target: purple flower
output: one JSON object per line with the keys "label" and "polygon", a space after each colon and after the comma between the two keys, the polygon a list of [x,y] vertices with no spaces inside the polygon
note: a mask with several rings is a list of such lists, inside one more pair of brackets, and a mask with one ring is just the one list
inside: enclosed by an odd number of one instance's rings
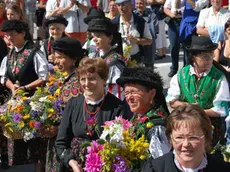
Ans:
{"label": "purple flower", "polygon": [[34,118],[38,117],[38,112],[36,111],[32,111],[31,113],[33,117]]}
{"label": "purple flower", "polygon": [[34,125],[36,129],[40,129],[41,125],[41,123],[39,122],[35,122],[35,125]]}
{"label": "purple flower", "polygon": [[13,121],[17,123],[20,122],[22,117],[21,114],[17,114],[13,117]]}
{"label": "purple flower", "polygon": [[127,172],[128,170],[128,166],[127,168],[126,163],[124,159],[120,156],[116,156],[115,160],[116,158],[116,163],[114,163],[113,162],[112,167],[114,171],[115,172]]}

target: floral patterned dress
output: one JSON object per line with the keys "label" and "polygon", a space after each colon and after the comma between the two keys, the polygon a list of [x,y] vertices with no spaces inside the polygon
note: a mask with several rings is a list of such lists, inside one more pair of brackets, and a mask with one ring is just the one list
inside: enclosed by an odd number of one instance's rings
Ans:
{"label": "floral patterned dress", "polygon": [[[69,99],[73,97],[77,97],[78,95],[83,93],[83,91],[80,85],[79,80],[77,77],[75,72],[73,72],[64,80],[63,85],[61,89],[61,93],[60,97],[62,101],[66,103]],[[55,172],[64,171],[61,169],[63,169],[61,164],[59,160],[57,158],[55,150],[55,144],[56,136],[54,137],[49,139],[48,141],[48,145],[46,159],[46,172]]]}

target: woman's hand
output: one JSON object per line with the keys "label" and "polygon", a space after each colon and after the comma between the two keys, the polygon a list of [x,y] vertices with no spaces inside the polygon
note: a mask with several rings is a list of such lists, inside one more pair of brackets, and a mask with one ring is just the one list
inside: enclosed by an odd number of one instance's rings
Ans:
{"label": "woman's hand", "polygon": [[11,87],[12,94],[15,94],[17,90],[18,88],[19,90],[20,86],[16,84],[12,84],[14,85]]}
{"label": "woman's hand", "polygon": [[69,161],[69,166],[72,168],[73,172],[82,172],[82,168],[81,167],[78,163],[77,161],[72,159],[72,160]]}

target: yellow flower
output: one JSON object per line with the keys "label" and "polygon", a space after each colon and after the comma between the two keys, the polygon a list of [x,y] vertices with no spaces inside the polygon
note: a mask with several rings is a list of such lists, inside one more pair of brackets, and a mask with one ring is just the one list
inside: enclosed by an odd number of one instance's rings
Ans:
{"label": "yellow flower", "polygon": [[28,114],[22,117],[24,120],[25,120],[30,118],[30,114]]}
{"label": "yellow flower", "polygon": [[59,97],[61,92],[60,88],[58,88],[55,92],[55,96]]}
{"label": "yellow flower", "polygon": [[54,113],[54,109],[53,108],[49,108],[48,111],[48,113]]}
{"label": "yellow flower", "polygon": [[146,159],[146,156],[142,155],[138,158],[140,158],[142,160]]}
{"label": "yellow flower", "polygon": [[146,125],[147,128],[152,128],[153,127],[153,123],[152,122],[148,122]]}
{"label": "yellow flower", "polygon": [[6,126],[4,127],[11,126],[11,122],[10,122],[4,125]]}
{"label": "yellow flower", "polygon": [[67,72],[63,72],[62,74],[65,78],[68,74]]}
{"label": "yellow flower", "polygon": [[21,120],[18,124],[20,128],[23,128],[25,125],[26,124],[22,121]]}
{"label": "yellow flower", "polygon": [[25,96],[21,98],[22,101],[27,100],[28,97]]}
{"label": "yellow flower", "polygon": [[212,126],[212,130],[216,129],[215,128],[213,124]]}
{"label": "yellow flower", "polygon": [[56,100],[55,99],[53,96],[49,95],[48,94],[47,98],[52,101],[52,100]]}
{"label": "yellow flower", "polygon": [[149,143],[145,142],[144,144],[143,142],[143,147],[148,148],[149,147]]}

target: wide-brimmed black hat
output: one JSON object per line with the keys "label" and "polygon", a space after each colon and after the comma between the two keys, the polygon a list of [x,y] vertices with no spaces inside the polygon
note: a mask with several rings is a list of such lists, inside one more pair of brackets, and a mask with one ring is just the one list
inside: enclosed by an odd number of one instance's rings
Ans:
{"label": "wide-brimmed black hat", "polygon": [[114,32],[115,28],[114,30],[115,26],[112,23],[110,19],[108,18],[98,18],[91,20],[88,25],[88,31],[91,32],[112,32],[110,33]]}
{"label": "wide-brimmed black hat", "polygon": [[125,84],[130,83],[136,83],[144,86],[151,89],[154,88],[159,91],[162,92],[163,90],[163,81],[161,76],[157,73],[147,68],[143,67],[132,67],[134,68],[125,67],[121,75],[116,81],[117,84],[123,87],[124,87]]}
{"label": "wide-brimmed black hat", "polygon": [[92,19],[99,18],[105,18],[105,16],[104,12],[100,9],[94,8],[90,8],[89,13],[88,11],[88,16],[84,18],[84,21],[87,25]]}
{"label": "wide-brimmed black hat", "polygon": [[72,59],[75,60],[79,59],[77,58],[82,58],[83,56],[83,51],[81,45],[81,43],[77,40],[70,38],[66,36],[61,38],[60,38],[53,42],[52,44],[52,48],[55,52],[55,50],[58,51],[62,52]]}
{"label": "wide-brimmed black hat", "polygon": [[66,27],[68,25],[68,21],[66,19],[63,15],[58,15],[50,17],[45,21],[45,25],[47,28],[50,24],[54,23],[58,23],[62,24]]}
{"label": "wide-brimmed black hat", "polygon": [[215,50],[218,46],[217,44],[213,43],[211,39],[209,37],[203,36],[194,36],[196,35],[192,36],[190,40],[185,43],[187,44],[184,44],[185,48],[189,51],[211,51]]}
{"label": "wide-brimmed black hat", "polygon": [[1,30],[4,32],[14,30],[19,30],[28,31],[29,29],[29,27],[27,23],[23,21],[19,20],[5,20],[2,25],[2,26]]}

